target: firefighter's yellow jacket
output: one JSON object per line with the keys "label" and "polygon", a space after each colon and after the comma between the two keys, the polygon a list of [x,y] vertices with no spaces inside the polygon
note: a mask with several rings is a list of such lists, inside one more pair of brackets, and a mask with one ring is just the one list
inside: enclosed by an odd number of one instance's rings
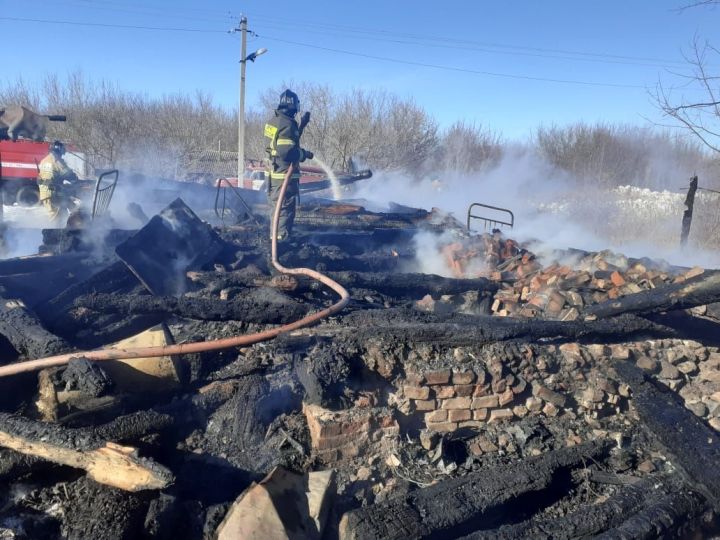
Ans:
{"label": "firefighter's yellow jacket", "polygon": [[38,164],[39,172],[38,176],[40,195],[40,200],[48,199],[53,195],[62,190],[64,180],[72,181],[77,180],[77,176],[68,166],[62,158],[57,158],[52,152]]}
{"label": "firefighter's yellow jacket", "polygon": [[299,179],[300,175],[298,164],[306,159],[306,152],[300,145],[300,132],[298,124],[295,119],[282,111],[276,110],[274,115],[265,126],[264,132],[267,142],[266,152],[271,164],[270,170],[271,182],[281,182],[290,165],[295,164],[293,179]]}

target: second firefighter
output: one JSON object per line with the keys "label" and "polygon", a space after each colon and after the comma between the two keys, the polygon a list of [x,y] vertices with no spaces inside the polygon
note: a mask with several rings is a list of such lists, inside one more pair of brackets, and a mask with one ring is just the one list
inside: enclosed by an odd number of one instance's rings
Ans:
{"label": "second firefighter", "polygon": [[300,174],[299,163],[313,158],[313,153],[300,147],[300,139],[304,129],[309,121],[310,113],[306,112],[303,116],[299,125],[295,118],[300,107],[299,96],[290,90],[285,90],[280,96],[278,107],[274,112],[274,116],[265,124],[264,133],[267,142],[266,151],[269,161],[268,196],[269,201],[271,222],[284,178],[288,170],[292,166],[293,170],[280,212],[277,240],[279,244],[286,244],[291,235],[298,203]]}

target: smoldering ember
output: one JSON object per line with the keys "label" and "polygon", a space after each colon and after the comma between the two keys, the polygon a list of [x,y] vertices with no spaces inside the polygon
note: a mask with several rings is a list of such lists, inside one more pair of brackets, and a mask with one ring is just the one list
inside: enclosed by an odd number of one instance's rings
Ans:
{"label": "smoldering ember", "polygon": [[[303,198],[291,246],[274,261],[268,236],[267,210],[256,200],[244,205],[230,192],[218,211],[215,189],[186,184],[178,197],[149,220],[141,204],[132,207],[137,227],[119,229],[109,216],[43,232],[38,254],[1,260],[0,477],[3,485],[0,524],[3,538],[526,538],[704,536],[716,531],[720,496],[719,446],[720,414],[720,272],[628,257],[618,253],[565,250],[538,258],[531,243],[516,243],[509,229],[473,233],[450,215],[398,206],[390,213],[368,212],[362,204]],[[419,231],[438,239],[436,257],[454,271],[455,278],[413,272]]]}

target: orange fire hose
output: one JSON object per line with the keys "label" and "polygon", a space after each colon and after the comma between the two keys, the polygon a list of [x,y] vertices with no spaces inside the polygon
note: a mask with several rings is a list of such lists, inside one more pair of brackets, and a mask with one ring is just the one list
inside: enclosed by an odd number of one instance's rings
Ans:
{"label": "orange fire hose", "polygon": [[345,288],[325,275],[308,268],[286,268],[277,261],[277,232],[281,207],[284,200],[288,184],[294,168],[292,165],[285,176],[274,211],[271,227],[271,258],[273,266],[281,273],[295,275],[307,275],[332,289],[341,297],[336,303],[325,309],[308,315],[294,322],[261,332],[203,342],[196,342],[173,345],[116,349],[109,348],[92,351],[76,352],[16,363],[0,367],[0,377],[67,364],[71,359],[81,357],[92,361],[113,360],[180,355],[220,350],[249,345],[268,340],[291,331],[308,326],[343,309],[349,301],[349,293]]}

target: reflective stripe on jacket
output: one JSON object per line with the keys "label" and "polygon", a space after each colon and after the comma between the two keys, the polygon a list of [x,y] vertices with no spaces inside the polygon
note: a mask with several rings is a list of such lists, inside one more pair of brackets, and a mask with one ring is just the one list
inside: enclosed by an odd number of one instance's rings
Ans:
{"label": "reflective stripe on jacket", "polygon": [[271,181],[281,181],[291,164],[296,164],[296,170],[293,174],[293,178],[299,178],[299,163],[306,159],[305,151],[300,146],[300,136],[299,127],[295,119],[280,111],[275,111],[274,117],[269,120],[264,129],[264,135],[267,140],[266,152],[271,163],[270,177]]}

